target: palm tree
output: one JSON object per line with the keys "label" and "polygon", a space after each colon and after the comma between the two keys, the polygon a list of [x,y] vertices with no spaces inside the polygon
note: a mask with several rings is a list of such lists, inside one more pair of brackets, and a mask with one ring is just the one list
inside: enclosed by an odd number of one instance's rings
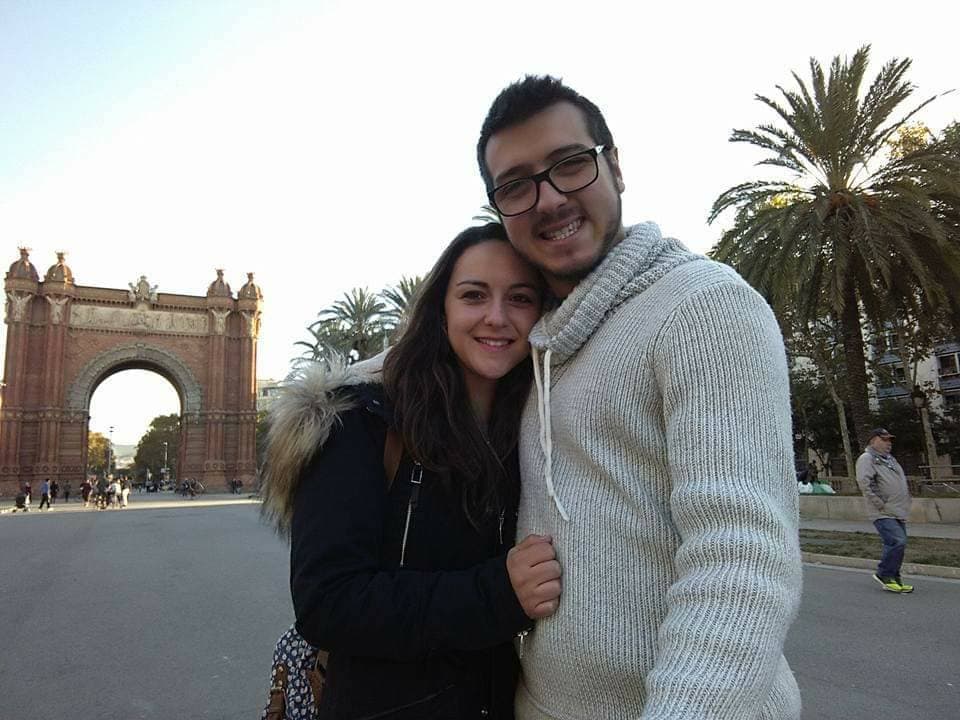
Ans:
{"label": "palm tree", "polygon": [[311,337],[310,341],[296,341],[294,345],[303,348],[301,355],[293,360],[295,368],[305,363],[325,362],[329,363],[334,357],[345,358],[349,357],[351,349],[351,342],[349,337],[337,324],[330,322],[323,323],[316,321],[306,328]]}
{"label": "palm tree", "polygon": [[777,312],[793,311],[801,325],[829,315],[839,320],[847,377],[846,393],[860,445],[866,444],[870,421],[861,311],[879,328],[893,306],[908,309],[914,317],[926,317],[943,309],[960,319],[960,165],[955,144],[945,138],[898,157],[887,157],[887,141],[935,96],[904,112],[901,107],[915,89],[905,78],[912,61],[895,59],[885,64],[865,94],[860,94],[869,57],[869,46],[863,46],[849,59],[833,58],[827,78],[817,60],[810,60],[810,87],[795,72],[796,91],[778,86],[784,104],[760,95],[757,99],[776,113],[783,125],[763,124],[752,130],[734,130],[730,141],[749,143],[768,155],[757,164],[788,171],[790,178],[747,182],[728,189],[716,199],[708,219],[712,224],[726,209],[736,209],[734,223],[711,252],[712,256],[733,266],[766,297]]}
{"label": "palm tree", "polygon": [[305,347],[305,352],[301,359],[313,360],[328,359],[331,353],[339,354],[351,363],[368,358],[383,348],[385,341],[384,315],[386,308],[382,300],[365,288],[354,288],[330,307],[320,312],[316,321],[307,328],[312,336],[313,342],[300,341],[295,344]]}
{"label": "palm tree", "polygon": [[472,221],[483,224],[490,223],[501,223],[502,221],[500,215],[492,205],[485,204],[480,207],[480,212],[472,217]]}
{"label": "palm tree", "polygon": [[385,321],[389,324],[391,333],[395,334],[403,329],[409,314],[412,310],[424,278],[418,275],[411,278],[402,275],[399,284],[383,290],[380,295],[386,302],[386,308],[383,313]]}

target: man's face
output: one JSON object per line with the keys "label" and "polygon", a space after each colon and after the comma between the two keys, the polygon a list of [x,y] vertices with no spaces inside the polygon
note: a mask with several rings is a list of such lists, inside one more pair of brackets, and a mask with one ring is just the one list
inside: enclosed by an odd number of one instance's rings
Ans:
{"label": "man's face", "polygon": [[892,451],[893,441],[892,436],[876,436],[871,439],[871,444],[875,450],[883,454],[888,454]]}
{"label": "man's face", "polygon": [[[542,271],[553,293],[564,298],[603,258],[612,246],[623,238],[620,195],[624,188],[615,148],[598,157],[599,175],[594,183],[581,190],[566,194],[559,193],[546,182],[540,183],[538,204],[526,213],[502,219],[511,242],[519,253]],[[502,130],[491,137],[484,153],[494,188],[508,181],[530,176],[577,152],[594,147],[596,143],[588,131],[583,114],[577,107],[567,102],[560,102],[549,107],[522,123]]]}

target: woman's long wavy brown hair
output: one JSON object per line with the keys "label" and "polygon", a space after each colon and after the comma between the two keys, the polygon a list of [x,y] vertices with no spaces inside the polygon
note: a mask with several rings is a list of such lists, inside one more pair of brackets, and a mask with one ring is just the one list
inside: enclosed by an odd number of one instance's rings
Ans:
{"label": "woman's long wavy brown hair", "polygon": [[503,510],[505,502],[517,493],[504,469],[504,460],[517,446],[521,413],[530,387],[532,372],[530,362],[521,362],[498,382],[491,416],[485,434],[473,411],[462,370],[446,335],[444,309],[446,293],[455,264],[468,248],[489,241],[509,242],[503,226],[497,222],[465,229],[446,248],[423,283],[402,336],[386,356],[383,373],[385,391],[393,407],[394,422],[408,454],[427,469],[437,473],[446,487],[460,493],[464,511],[473,525],[478,527]]}

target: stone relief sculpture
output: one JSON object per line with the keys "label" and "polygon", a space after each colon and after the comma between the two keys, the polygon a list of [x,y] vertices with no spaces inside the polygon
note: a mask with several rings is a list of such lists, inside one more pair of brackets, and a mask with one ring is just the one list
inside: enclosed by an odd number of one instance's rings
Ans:
{"label": "stone relief sculpture", "polygon": [[151,286],[147,280],[146,275],[141,275],[137,283],[128,283],[129,288],[128,293],[129,300],[134,303],[145,302],[151,304],[157,303],[158,299],[157,291],[158,285]]}
{"label": "stone relief sculpture", "polygon": [[14,322],[20,322],[24,320],[26,315],[26,310],[32,295],[28,293],[8,292],[6,294],[9,301],[8,312],[8,318]]}
{"label": "stone relief sculpture", "polygon": [[215,309],[210,309],[214,322],[214,333],[218,335],[223,335],[226,330],[226,320],[231,310]]}
{"label": "stone relief sculpture", "polygon": [[69,302],[69,297],[61,296],[52,296],[48,295],[46,298],[50,305],[50,320],[52,324],[60,324],[63,319],[63,313],[67,303]]}
{"label": "stone relief sculpture", "polygon": [[140,310],[123,308],[108,308],[90,305],[73,305],[70,320],[71,327],[96,329],[108,329],[193,335],[205,335],[208,331],[208,320],[205,315],[197,313]]}
{"label": "stone relief sculpture", "polygon": [[241,314],[244,321],[244,332],[246,337],[257,337],[260,323],[260,313],[256,313],[248,311],[242,311]]}

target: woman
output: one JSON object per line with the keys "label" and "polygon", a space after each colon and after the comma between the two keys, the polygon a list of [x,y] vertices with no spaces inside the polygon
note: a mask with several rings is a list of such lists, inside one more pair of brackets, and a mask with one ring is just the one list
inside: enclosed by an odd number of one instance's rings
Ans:
{"label": "woman", "polygon": [[[539,275],[513,251],[499,223],[464,230],[446,249],[426,280],[402,338],[386,355],[381,373],[374,361],[339,369],[311,371],[290,387],[271,413],[263,510],[291,537],[291,585],[297,630],[310,644],[329,651],[319,718],[511,718],[517,665],[511,638],[532,626],[531,618],[553,613],[559,593],[559,570],[549,545],[538,566],[542,605],[528,604],[515,553],[506,559],[514,537],[519,487],[516,447],[520,412],[530,386],[527,335],[540,313],[542,285]],[[397,439],[399,469],[393,474],[391,465],[388,437]],[[530,537],[518,549],[530,548]]]}

